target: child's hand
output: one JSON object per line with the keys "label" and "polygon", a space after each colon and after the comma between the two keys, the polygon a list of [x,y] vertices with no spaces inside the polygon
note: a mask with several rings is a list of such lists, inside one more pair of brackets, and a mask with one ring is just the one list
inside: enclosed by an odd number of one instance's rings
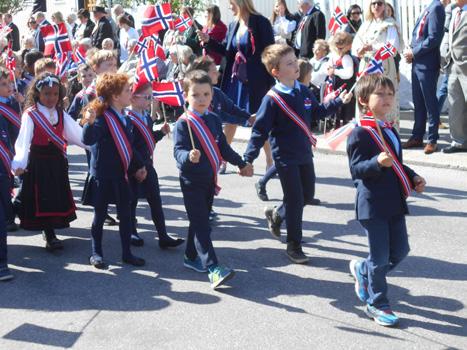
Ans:
{"label": "child's hand", "polygon": [[160,129],[164,134],[165,135],[169,134],[170,132],[170,125],[168,123],[164,123],[161,129]]}
{"label": "child's hand", "polygon": [[254,169],[252,164],[251,163],[247,163],[244,167],[240,169],[238,173],[240,176],[251,177],[254,175]]}
{"label": "child's hand", "polygon": [[256,117],[256,112],[254,115],[253,113],[247,121],[248,125],[251,126],[255,123]]}
{"label": "child's hand", "polygon": [[393,163],[393,159],[391,155],[385,152],[381,152],[378,156],[377,159],[378,164],[382,167],[391,167]]}
{"label": "child's hand", "polygon": [[147,175],[147,172],[145,167],[143,166],[142,168],[138,169],[134,175],[138,182],[140,182],[144,181]]}
{"label": "child's hand", "polygon": [[340,97],[344,104],[348,104],[351,100],[353,96],[352,92],[348,93],[347,90],[343,90],[339,96]]}
{"label": "child's hand", "polygon": [[23,104],[25,100],[24,96],[20,93],[18,92],[14,92],[13,96],[19,104]]}
{"label": "child's hand", "polygon": [[417,193],[422,193],[425,189],[426,181],[423,177],[416,175],[413,179],[414,185],[415,183],[415,188],[414,188]]}
{"label": "child's hand", "polygon": [[192,149],[189,154],[189,158],[190,162],[195,163],[199,163],[200,158],[201,154],[199,150],[195,149]]}
{"label": "child's hand", "polygon": [[82,119],[84,119],[84,123],[83,124],[89,123],[91,126],[94,122],[96,117],[96,114],[94,110],[90,108],[86,110]]}
{"label": "child's hand", "polygon": [[14,173],[15,176],[20,176],[24,174],[27,170],[21,168],[17,168]]}

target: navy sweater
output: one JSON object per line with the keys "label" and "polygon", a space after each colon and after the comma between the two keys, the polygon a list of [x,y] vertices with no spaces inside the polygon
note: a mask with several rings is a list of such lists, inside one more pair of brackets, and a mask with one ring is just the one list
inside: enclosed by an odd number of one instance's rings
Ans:
{"label": "navy sweater", "polygon": [[222,90],[217,87],[213,87],[213,96],[211,105],[212,107],[212,112],[218,115],[222,122],[226,123],[244,125],[251,116],[247,111],[238,107]]}
{"label": "navy sweater", "polygon": [[[179,118],[175,126],[174,133],[174,155],[177,165],[181,172],[181,176],[191,180],[203,182],[211,182],[214,177],[214,174],[209,161],[193,129],[192,130],[195,146],[201,153],[201,155],[199,163],[192,163],[189,159],[189,153],[192,149],[187,123],[183,118]],[[232,164],[242,168],[246,165],[239,154],[236,153],[228,144],[222,129],[222,123],[218,116],[212,113],[206,113],[201,117],[212,134],[219,148],[222,158]]]}
{"label": "navy sweater", "polygon": [[[311,162],[313,156],[310,142],[307,136],[300,127],[288,117],[270,96],[265,95],[261,105],[256,115],[256,120],[253,126],[251,137],[244,155],[245,161],[252,163],[257,158],[262,147],[268,138],[270,142],[274,161],[280,166],[303,164]],[[303,85],[299,83],[299,89],[290,94],[281,93],[276,87],[272,87],[302,119],[310,129],[312,121],[324,118],[335,113],[343,101],[339,98],[333,100],[326,104],[319,104],[315,97],[309,89]]]}

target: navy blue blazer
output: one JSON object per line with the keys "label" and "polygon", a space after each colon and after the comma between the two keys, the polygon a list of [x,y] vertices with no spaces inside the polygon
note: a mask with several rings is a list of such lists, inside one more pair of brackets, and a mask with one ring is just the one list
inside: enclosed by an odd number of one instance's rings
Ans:
{"label": "navy blue blazer", "polygon": [[[444,34],[445,11],[443,6],[439,0],[434,0],[420,15],[415,25],[412,35],[412,40],[411,44],[412,50],[414,56],[413,61],[413,69],[430,70],[440,69],[441,64],[440,53],[440,47]],[[422,35],[418,38],[419,25],[426,13],[427,13],[425,24],[422,31]]]}
{"label": "navy blue blazer", "polygon": [[[274,43],[274,37],[272,27],[270,21],[262,15],[251,14],[248,23],[248,27],[253,35],[255,43],[255,53],[252,52],[251,36],[248,37],[247,69],[250,112],[255,113],[258,109],[261,103],[262,98],[274,83],[273,78],[269,75],[261,61],[261,54],[266,47]],[[215,40],[210,40],[207,45],[207,48],[217,52],[225,56],[226,60],[221,82],[221,88],[224,92],[232,76],[232,69],[235,59],[237,48],[232,45],[232,40],[236,35],[239,25],[239,21],[235,21],[229,24],[225,43],[219,43]]]}
{"label": "navy blue blazer", "polygon": [[[137,127],[133,126],[134,134],[134,138],[133,147],[137,152],[140,156],[143,163],[146,167],[153,166],[153,155],[152,150],[150,150],[145,141],[143,136]],[[152,132],[153,138],[156,142],[160,141],[165,135],[161,130],[156,131],[152,131],[153,129],[154,122],[149,115],[145,114],[143,118],[145,119],[146,124]]]}
{"label": "navy blue blazer", "polygon": [[[244,157],[245,161],[252,163],[257,158],[264,143],[268,138],[270,143],[274,160],[280,166],[301,164],[305,164],[311,162],[313,157],[310,143],[308,138],[301,128],[296,125],[282,110],[270,96],[266,95],[263,99],[261,106],[256,115],[256,120],[252,128],[252,133]],[[342,100],[337,98],[326,104],[319,104],[315,96],[306,86],[299,84],[300,90],[292,95],[279,92],[274,86],[273,88],[302,119],[311,130],[311,122],[325,117],[334,114],[342,104]]]}
{"label": "navy blue blazer", "polygon": [[234,124],[244,125],[245,123],[251,116],[247,111],[238,107],[222,90],[217,87],[213,87],[213,96],[211,104],[212,112],[218,115],[222,122]]}
{"label": "navy blue blazer", "polygon": [[[408,209],[406,201],[403,194],[402,186],[395,172],[390,168],[380,167],[377,161],[377,158],[381,151],[369,134],[368,131],[361,127],[356,127],[349,136],[347,142],[347,151],[351,175],[357,189],[356,200],[356,216],[359,220],[379,218],[380,219],[388,219],[394,216],[404,214],[408,214]],[[392,130],[397,137],[399,145],[399,152],[396,156],[402,165],[402,148],[399,136],[394,128]],[[417,174],[410,168],[403,165],[405,171],[413,185],[413,179]],[[396,153],[396,148],[386,133],[382,130],[386,144]]]}
{"label": "navy blue blazer", "polygon": [[[93,124],[86,124],[83,128],[82,140],[84,144],[91,146],[91,151],[90,174],[98,179],[123,179],[125,175],[120,157],[116,146],[106,122],[103,116],[98,116]],[[133,125],[130,119],[126,116],[126,126],[121,122],[116,113],[109,109],[109,111],[117,117],[118,121],[124,130],[127,137],[132,147],[133,152],[133,156],[128,170],[128,174],[132,174],[144,166],[142,159],[138,152],[134,147],[134,140]]]}
{"label": "navy blue blazer", "polygon": [[77,93],[74,98],[68,109],[67,113],[75,120],[77,120],[80,116],[83,108],[89,101],[85,92],[86,89],[83,89]]}
{"label": "navy blue blazer", "polygon": [[[10,137],[10,132],[9,132],[11,125],[9,121],[2,117],[0,117],[0,142],[9,150],[11,154],[14,154],[14,145]],[[0,176],[7,176],[9,177],[10,175],[4,165],[3,161],[0,160]]]}
{"label": "navy blue blazer", "polygon": [[[201,155],[199,163],[192,163],[189,159],[189,153],[192,149],[192,147],[187,124],[185,119],[179,118],[175,125],[174,134],[174,155],[177,165],[181,172],[181,176],[190,180],[203,183],[212,182],[214,174],[209,161],[194,131],[192,130],[195,146],[201,153]],[[206,113],[201,117],[211,132],[217,144],[223,159],[232,164],[242,168],[247,164],[242,160],[241,156],[234,151],[227,142],[222,127],[222,122],[216,114],[212,113]]]}
{"label": "navy blue blazer", "polygon": [[[7,120],[4,116],[0,115],[0,119],[5,120],[5,129],[1,129],[3,130],[7,130],[9,138],[14,150],[14,145],[18,136],[19,132],[19,128],[18,128]],[[9,97],[5,103],[5,104],[18,113],[20,113],[20,106],[19,104],[14,97]],[[21,114],[20,117],[21,119]]]}

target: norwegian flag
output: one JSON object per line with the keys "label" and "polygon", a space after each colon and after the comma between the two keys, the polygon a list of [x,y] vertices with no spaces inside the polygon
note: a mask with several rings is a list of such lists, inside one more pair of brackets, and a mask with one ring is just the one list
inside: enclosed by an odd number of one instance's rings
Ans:
{"label": "norwegian flag", "polygon": [[181,81],[177,81],[175,82],[163,82],[161,83],[157,82],[153,82],[153,97],[166,104],[173,106],[182,106],[185,102],[183,95],[183,91]]}
{"label": "norwegian flag", "polygon": [[136,74],[140,83],[146,82],[150,82],[154,81],[159,77],[157,64],[160,59],[156,54],[154,46],[149,46],[149,48],[141,53],[137,67]]}
{"label": "norwegian flag", "polygon": [[133,53],[139,55],[143,52],[143,51],[148,49],[149,45],[148,39],[142,35],[141,35],[136,43],[136,44],[133,49]]}
{"label": "norwegian flag", "polygon": [[379,52],[380,56],[383,61],[391,57],[393,57],[397,54],[397,50],[392,44],[388,42],[380,48]]}
{"label": "norwegian flag", "polygon": [[73,61],[74,61],[77,65],[86,64],[86,54],[87,50],[86,49],[83,45],[79,45],[76,49],[72,56]]}
{"label": "norwegian flag", "polygon": [[162,30],[166,29],[170,29],[173,25],[172,11],[169,3],[165,3],[160,5],[149,5],[145,10],[143,14],[142,28],[142,33],[144,37],[157,33]]}
{"label": "norwegian flag", "polygon": [[349,22],[347,18],[339,7],[340,6],[336,6],[328,25],[328,28],[332,35],[333,35],[342,27]]}
{"label": "norwegian flag", "polygon": [[6,53],[6,60],[5,65],[7,69],[11,72],[14,72],[16,69],[16,58],[14,55],[12,48],[12,41],[9,41]]}
{"label": "norwegian flag", "polygon": [[68,52],[61,54],[63,53],[57,53],[54,60],[55,60],[56,64],[56,69],[55,73],[59,78],[63,78],[64,77],[69,73],[77,70],[77,66],[72,57],[72,54],[69,50]]}
{"label": "norwegian flag", "polygon": [[60,24],[46,25],[39,28],[44,38],[45,45],[44,54],[46,56],[51,56],[57,53],[65,53],[72,50],[71,43],[68,34],[65,23],[58,23]]}
{"label": "norwegian flag", "polygon": [[193,25],[193,20],[191,16],[187,15],[183,15],[176,19],[174,23],[174,29],[180,31],[178,32],[182,33],[188,29]]}
{"label": "norwegian flag", "polygon": [[384,74],[383,61],[380,55],[380,51],[378,51],[373,58],[371,58],[370,62],[366,68],[361,74],[362,75],[377,74]]}
{"label": "norwegian flag", "polygon": [[153,35],[150,36],[150,41],[149,46],[151,47],[153,45],[156,56],[160,58],[162,60],[166,60],[166,58],[167,58],[160,39],[158,35],[153,34]]}

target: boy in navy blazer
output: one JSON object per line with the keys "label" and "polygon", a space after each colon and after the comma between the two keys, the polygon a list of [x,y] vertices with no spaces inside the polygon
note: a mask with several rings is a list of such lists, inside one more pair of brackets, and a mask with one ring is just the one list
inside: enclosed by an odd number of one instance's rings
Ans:
{"label": "boy in navy blazer", "polygon": [[261,105],[257,113],[257,118],[253,126],[251,137],[244,155],[245,161],[251,163],[258,157],[261,148],[268,138],[284,194],[283,204],[277,209],[266,208],[265,213],[271,234],[276,238],[280,238],[281,211],[285,209],[285,216],[287,224],[287,255],[294,263],[307,263],[308,257],[303,253],[301,244],[302,236],[302,222],[303,206],[314,198],[315,180],[315,174],[313,162],[312,146],[317,142],[310,130],[312,119],[323,118],[336,112],[343,102],[350,101],[351,94],[343,92],[341,96],[325,104],[319,104],[310,90],[305,86],[297,82],[299,75],[299,67],[293,48],[284,44],[274,44],[266,48],[262,56],[262,60],[268,72],[279,81],[264,97]]}
{"label": "boy in navy blazer", "polygon": [[425,154],[431,154],[437,150],[437,140],[440,138],[438,133],[440,118],[440,111],[438,106],[436,94],[441,62],[440,55],[440,47],[444,33],[445,12],[443,6],[439,0],[433,0],[421,14],[416,23],[412,36],[411,49],[405,52],[404,56],[408,63],[412,63],[412,90],[414,106],[414,118],[415,122],[413,127],[412,134],[408,141],[404,144],[404,148],[422,147],[426,129],[427,119],[428,121],[428,128],[427,143],[424,149]]}
{"label": "boy in navy blazer", "polygon": [[216,288],[224,283],[234,275],[233,269],[219,265],[210,236],[211,230],[209,219],[209,213],[215,193],[220,189],[217,185],[217,175],[222,159],[223,159],[240,168],[239,174],[243,176],[253,176],[253,168],[251,164],[247,164],[227,143],[222,130],[222,124],[219,118],[208,110],[212,97],[212,83],[206,72],[198,70],[188,73],[184,81],[184,94],[189,106],[187,111],[177,121],[174,133],[174,154],[180,174],[180,183],[185,206],[189,221],[188,237],[184,260],[184,266],[199,272],[208,272],[212,288]]}
{"label": "boy in navy blazer", "polygon": [[405,258],[409,251],[409,246],[405,218],[408,211],[406,200],[412,189],[422,193],[425,186],[425,180],[408,167],[403,165],[401,143],[398,133],[389,123],[385,122],[385,117],[393,105],[395,89],[390,79],[379,75],[368,75],[359,80],[356,91],[359,107],[363,115],[359,119],[359,123],[349,136],[347,146],[350,170],[357,191],[356,202],[356,216],[368,235],[369,247],[369,255],[367,259],[350,261],[350,270],[355,279],[355,291],[359,299],[366,304],[366,314],[380,325],[393,326],[398,323],[398,317],[392,312],[387,295],[386,274]]}

